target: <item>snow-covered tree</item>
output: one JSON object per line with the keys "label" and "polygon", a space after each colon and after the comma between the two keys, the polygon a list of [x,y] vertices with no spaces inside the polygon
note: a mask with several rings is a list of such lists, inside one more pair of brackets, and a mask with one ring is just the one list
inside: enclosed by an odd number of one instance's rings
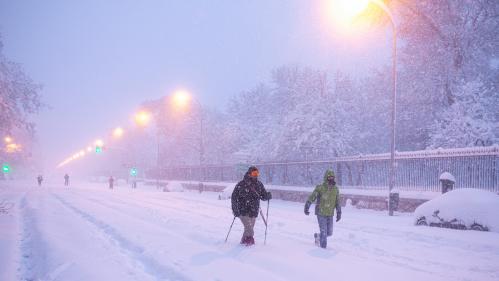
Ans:
{"label": "snow-covered tree", "polygon": [[[468,90],[474,84],[479,83],[483,96],[491,96],[498,95],[499,81],[499,72],[497,67],[491,67],[491,60],[497,60],[499,45],[499,37],[497,31],[499,27],[499,2],[494,0],[447,0],[443,1],[423,0],[421,1],[392,1],[393,9],[397,11],[400,20],[399,33],[403,42],[400,55],[398,122],[398,135],[402,150],[422,149],[426,147],[436,145],[434,137],[430,144],[430,135],[441,133],[431,131],[437,127],[433,126],[434,120],[444,118],[455,118],[454,114],[450,113],[462,108],[462,104],[454,106],[455,103],[461,103],[463,94],[477,92]],[[488,116],[497,110],[483,105],[483,110],[493,110],[487,114]],[[449,119],[441,120],[441,124],[455,122]],[[476,99],[478,103],[486,99]],[[489,123],[492,119],[482,121]]]}
{"label": "snow-covered tree", "polygon": [[11,136],[15,139],[16,145],[19,149],[15,151],[9,151],[10,148],[4,149],[3,146],[0,150],[0,157],[13,162],[25,162],[32,157],[32,149],[34,140],[35,124],[31,118],[34,114],[38,113],[42,105],[39,92],[41,87],[33,82],[31,78],[24,72],[20,64],[10,61],[2,52],[3,45],[0,38],[0,135],[2,138],[6,136]]}
{"label": "snow-covered tree", "polygon": [[30,77],[24,72],[20,64],[13,62],[6,58],[2,52],[3,46],[0,40],[0,133],[4,134],[8,134],[16,128],[31,132],[34,132],[34,124],[30,119],[31,115],[38,112],[41,106],[41,101],[39,91],[41,86],[34,83]]}
{"label": "snow-covered tree", "polygon": [[431,128],[431,136],[430,141],[431,147],[436,148],[441,147],[445,148],[464,147],[482,145],[490,145],[499,143],[499,114],[496,107],[499,103],[499,95],[493,93],[481,81],[473,81],[465,84],[454,94],[454,102],[441,113]]}

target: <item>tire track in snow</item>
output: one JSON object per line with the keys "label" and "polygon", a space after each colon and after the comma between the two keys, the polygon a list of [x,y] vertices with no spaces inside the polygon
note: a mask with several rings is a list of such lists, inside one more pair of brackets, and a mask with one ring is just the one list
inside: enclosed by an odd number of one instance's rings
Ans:
{"label": "tire track in snow", "polygon": [[158,280],[172,280],[187,281],[191,279],[174,269],[165,265],[161,264],[151,257],[144,254],[144,248],[134,243],[123,236],[118,231],[108,224],[99,220],[95,217],[72,205],[57,195],[52,194],[60,203],[77,214],[85,220],[96,227],[110,239],[115,242],[126,255],[132,259],[140,263],[145,271],[154,277]]}
{"label": "tire track in snow", "polygon": [[[164,226],[164,230],[174,236],[181,238],[188,238],[194,243],[204,244],[214,242],[218,244],[223,241],[223,236],[227,230],[225,227],[210,230],[204,229],[202,236],[196,229],[203,228],[203,224],[192,224],[192,231],[185,232],[183,236],[178,233],[178,227],[185,225],[185,221],[165,216],[161,214],[166,212],[171,215],[175,211],[174,217],[196,216],[195,219],[190,220],[190,223],[198,221],[198,217],[204,221],[209,219],[215,223],[221,220],[220,216],[206,215],[205,212],[193,212],[196,208],[192,209],[183,207],[178,207],[147,200],[141,200],[141,204],[136,203],[136,198],[125,196],[118,196],[119,198],[113,198],[113,202],[107,201],[100,198],[88,197],[88,193],[86,196],[81,198],[98,205],[102,206],[120,214],[124,214],[138,220],[154,225],[158,225]],[[137,212],[133,212],[128,210],[131,206],[141,211],[146,212],[149,216],[144,216]],[[219,206],[210,204],[203,202],[205,206],[218,208]],[[175,198],[181,200],[191,205],[191,202],[183,198]],[[218,237],[219,235],[220,239],[214,241],[213,237]],[[169,231],[169,229],[176,229],[176,231]],[[207,210],[205,207],[203,210]]]}
{"label": "tire track in snow", "polygon": [[[245,258],[252,256],[252,252],[247,250],[244,246],[238,245],[228,248],[227,244],[223,244],[223,238],[215,239],[207,234],[211,234],[205,228],[201,229],[202,234],[197,231],[183,231],[181,235],[178,232],[184,230],[180,226],[185,225],[186,221],[175,220],[173,221],[179,225],[171,226],[172,220],[160,214],[163,212],[171,213],[173,210],[177,215],[193,214],[184,208],[161,205],[160,203],[140,200],[140,202],[149,204],[146,206],[137,204],[136,199],[128,196],[118,199],[113,197],[112,204],[110,200],[101,200],[101,197],[88,197],[88,194],[78,194],[83,195],[77,199],[83,199],[92,204],[106,208],[113,212],[156,226],[161,226],[163,231],[174,237],[187,241],[189,244],[193,243],[197,244],[201,247],[207,247],[206,251],[187,258],[191,266],[205,263],[208,260],[219,260],[217,259],[230,260],[238,264],[244,264],[248,272],[258,272],[268,278],[262,280],[289,280],[284,277],[274,273],[274,268],[267,263],[276,265],[275,261],[259,262],[250,262]],[[138,212],[128,210],[131,205],[149,215],[148,217]],[[222,232],[215,232],[214,235],[225,234],[227,230],[224,224]],[[220,220],[220,217],[206,216],[202,217],[208,217],[215,221]],[[206,206],[219,208],[206,202],[202,202]],[[190,202],[184,198],[175,198],[178,200]],[[285,268],[290,265],[282,264],[281,268]],[[194,228],[199,225],[193,225]],[[151,219],[159,219],[157,221]],[[216,246],[216,249],[211,248]],[[173,231],[168,229],[175,229]]]}
{"label": "tire track in snow", "polygon": [[36,227],[37,225],[36,219],[33,208],[29,206],[27,199],[30,193],[29,191],[28,193],[24,194],[20,202],[19,206],[21,217],[21,227],[20,250],[21,256],[19,270],[18,268],[21,280],[32,281],[39,280],[40,276],[44,276],[45,272],[46,264],[45,265],[46,258],[43,241],[41,241],[39,233]]}

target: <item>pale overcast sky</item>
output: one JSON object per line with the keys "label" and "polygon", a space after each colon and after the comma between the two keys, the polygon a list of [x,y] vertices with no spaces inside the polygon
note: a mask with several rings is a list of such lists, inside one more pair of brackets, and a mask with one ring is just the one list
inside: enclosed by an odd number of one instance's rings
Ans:
{"label": "pale overcast sky", "polygon": [[389,49],[389,39],[381,32],[371,32],[368,39],[354,42],[344,39],[333,32],[326,19],[327,1],[279,0],[238,1],[234,0],[182,0],[172,1],[92,0],[78,1],[0,0],[0,32],[4,46],[4,54],[12,60],[21,63],[28,74],[38,83],[43,85],[43,101],[51,107],[36,117],[39,141],[45,156],[60,160],[89,141],[118,125],[126,124],[135,108],[144,100],[159,98],[179,87],[187,88],[206,106],[223,108],[230,97],[268,79],[272,69],[281,65],[297,63],[334,72],[339,69],[353,73],[366,70],[356,68],[378,61],[384,62]]}

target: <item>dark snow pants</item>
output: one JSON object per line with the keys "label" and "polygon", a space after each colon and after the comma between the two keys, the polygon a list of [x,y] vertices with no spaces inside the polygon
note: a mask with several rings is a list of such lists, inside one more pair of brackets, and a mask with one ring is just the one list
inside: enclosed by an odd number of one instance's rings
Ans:
{"label": "dark snow pants", "polygon": [[332,236],[333,230],[333,216],[325,216],[317,215],[318,222],[320,231],[320,245],[322,248],[326,248],[327,244],[327,238],[328,236]]}

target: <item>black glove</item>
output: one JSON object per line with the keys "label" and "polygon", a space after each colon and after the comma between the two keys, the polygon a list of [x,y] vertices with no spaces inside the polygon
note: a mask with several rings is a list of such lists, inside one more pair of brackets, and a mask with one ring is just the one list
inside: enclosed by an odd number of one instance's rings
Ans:
{"label": "black glove", "polygon": [[338,222],[341,218],[341,212],[337,212],[336,218],[336,222]]}
{"label": "black glove", "polygon": [[266,200],[268,200],[272,199],[272,195],[271,192],[267,192],[266,196]]}
{"label": "black glove", "polygon": [[305,215],[309,215],[310,214],[309,209],[311,205],[311,202],[307,201],[305,205],[304,210]]}

